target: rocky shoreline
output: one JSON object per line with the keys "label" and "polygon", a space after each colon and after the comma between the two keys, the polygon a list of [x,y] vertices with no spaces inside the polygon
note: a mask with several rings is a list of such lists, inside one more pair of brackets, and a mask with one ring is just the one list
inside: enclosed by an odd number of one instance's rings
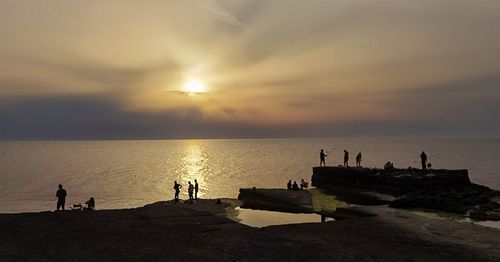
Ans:
{"label": "rocky shoreline", "polygon": [[467,170],[453,170],[433,169],[429,170],[413,169],[394,169],[388,170],[372,168],[330,167],[313,167],[312,185],[325,191],[338,196],[349,202],[368,205],[387,204],[391,207],[398,208],[415,208],[436,210],[460,214],[475,219],[500,221],[500,192],[481,185],[470,183]]}
{"label": "rocky shoreline", "polygon": [[0,214],[0,261],[283,261],[500,261],[500,231],[479,226],[417,216],[402,210],[380,207],[355,207],[358,213],[367,213],[371,216],[351,216],[347,219],[332,222],[295,224],[254,228],[236,222],[228,217],[237,218],[234,207],[237,200],[226,199],[217,205],[215,200],[200,200],[193,204],[168,202],[160,202],[134,209],[105,210],[92,212],[74,211],[13,214]]}

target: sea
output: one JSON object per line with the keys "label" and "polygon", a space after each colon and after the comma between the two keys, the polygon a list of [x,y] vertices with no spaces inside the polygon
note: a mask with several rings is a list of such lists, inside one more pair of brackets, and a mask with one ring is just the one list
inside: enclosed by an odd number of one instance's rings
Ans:
{"label": "sea", "polygon": [[199,181],[199,198],[236,198],[240,188],[285,188],[288,180],[297,181],[303,180],[310,181],[313,167],[319,165],[319,153],[322,148],[327,153],[326,164],[333,166],[340,165],[343,160],[343,149],[349,151],[352,166],[357,152],[362,152],[363,160],[362,165],[368,167],[381,167],[390,160],[399,168],[420,167],[420,152],[425,151],[433,168],[468,169],[470,178],[473,182],[500,190],[500,138],[365,138],[361,139],[347,138],[330,138],[326,139],[252,139],[230,140],[141,140],[119,141],[30,141],[0,142],[0,213],[33,212],[54,210],[56,206],[56,193],[58,184],[62,184],[68,193],[66,207],[84,202],[91,197],[95,197],[97,209],[134,208],[158,201],[171,200],[174,196],[173,184],[175,180],[182,185],[181,198],[187,198],[187,183]]}

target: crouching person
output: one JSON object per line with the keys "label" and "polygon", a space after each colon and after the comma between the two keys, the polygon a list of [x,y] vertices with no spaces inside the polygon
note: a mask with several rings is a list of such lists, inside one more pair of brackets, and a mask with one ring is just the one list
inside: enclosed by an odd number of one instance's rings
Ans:
{"label": "crouching person", "polygon": [[93,197],[90,197],[90,199],[84,203],[88,206],[85,208],[83,209],[85,210],[90,210],[94,211],[95,209],[95,201]]}

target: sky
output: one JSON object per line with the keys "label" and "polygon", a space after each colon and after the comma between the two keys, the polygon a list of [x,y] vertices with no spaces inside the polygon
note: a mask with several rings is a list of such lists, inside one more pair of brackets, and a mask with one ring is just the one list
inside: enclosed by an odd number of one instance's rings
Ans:
{"label": "sky", "polygon": [[237,138],[292,137],[383,137],[494,136],[500,135],[500,44],[500,1],[424,0],[416,1],[358,0],[194,0],[132,1],[128,0],[0,0],[0,140]]}

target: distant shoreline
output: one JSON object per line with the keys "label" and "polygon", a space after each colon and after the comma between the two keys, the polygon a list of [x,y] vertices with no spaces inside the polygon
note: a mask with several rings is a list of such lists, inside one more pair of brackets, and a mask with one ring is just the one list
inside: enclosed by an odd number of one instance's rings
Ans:
{"label": "distant shoreline", "polygon": [[336,137],[257,137],[253,138],[249,137],[233,138],[143,138],[104,138],[100,139],[94,138],[87,139],[81,138],[64,138],[58,139],[54,138],[42,139],[0,139],[0,142],[88,142],[111,141],[167,141],[199,140],[203,141],[210,140],[297,140],[301,139],[306,140],[331,140],[333,139],[350,140],[360,139],[365,140],[374,140],[378,139],[397,140],[406,139],[410,140],[417,139],[431,140],[438,139],[443,140],[466,139],[500,139],[500,136],[447,136],[443,135],[444,136],[385,136],[363,137],[350,137],[346,136]]}

